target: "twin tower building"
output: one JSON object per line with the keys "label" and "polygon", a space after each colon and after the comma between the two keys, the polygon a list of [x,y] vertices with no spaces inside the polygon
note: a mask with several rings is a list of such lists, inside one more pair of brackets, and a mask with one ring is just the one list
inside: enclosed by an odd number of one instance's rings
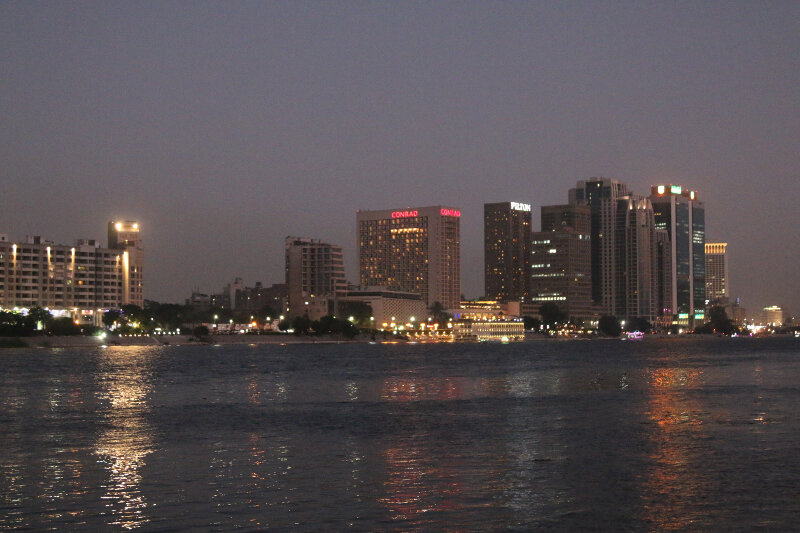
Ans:
{"label": "twin tower building", "polygon": [[[521,313],[535,315],[542,303],[553,302],[568,316],[580,320],[595,320],[602,314],[682,325],[703,317],[705,305],[705,210],[695,191],[672,185],[653,186],[649,197],[632,193],[624,183],[608,178],[594,178],[579,182],[569,193],[568,204],[541,207],[541,231],[532,231],[531,204],[516,202],[493,203],[484,205],[485,299],[520,303]],[[368,287],[416,296],[428,307],[456,310],[461,305],[460,211],[452,206],[423,207],[357,212],[359,279],[362,291]],[[344,296],[347,292],[341,247],[314,240],[289,237],[286,241],[286,271],[290,315],[313,305],[313,299],[322,295]]]}

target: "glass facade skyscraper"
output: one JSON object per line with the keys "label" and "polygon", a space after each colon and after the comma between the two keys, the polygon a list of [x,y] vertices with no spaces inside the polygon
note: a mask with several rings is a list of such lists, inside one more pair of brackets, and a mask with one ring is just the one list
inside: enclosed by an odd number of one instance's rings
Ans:
{"label": "glass facade skyscraper", "polygon": [[671,298],[666,300],[663,312],[675,315],[679,323],[689,324],[694,320],[703,320],[706,296],[705,275],[705,214],[703,204],[698,200],[696,191],[673,185],[652,186],[650,198],[654,209],[656,229],[668,232],[671,248]]}

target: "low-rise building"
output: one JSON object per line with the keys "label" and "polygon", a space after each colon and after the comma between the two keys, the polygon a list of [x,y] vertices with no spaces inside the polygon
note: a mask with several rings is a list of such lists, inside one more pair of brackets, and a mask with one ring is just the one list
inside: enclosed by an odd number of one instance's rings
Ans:
{"label": "low-rise building", "polygon": [[523,341],[525,337],[524,322],[520,319],[514,320],[497,320],[493,321],[473,320],[458,320],[453,323],[453,340],[457,342],[510,342]]}
{"label": "low-rise building", "polygon": [[385,287],[365,287],[351,286],[344,295],[338,298],[339,306],[352,302],[362,302],[371,308],[371,322],[376,329],[386,329],[393,324],[404,324],[412,322],[422,322],[427,320],[428,312],[427,307],[420,294],[405,291],[389,289]]}

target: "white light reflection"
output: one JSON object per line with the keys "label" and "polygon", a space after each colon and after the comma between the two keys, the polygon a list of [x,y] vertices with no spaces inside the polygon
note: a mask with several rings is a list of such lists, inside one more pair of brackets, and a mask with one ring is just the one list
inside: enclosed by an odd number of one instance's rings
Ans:
{"label": "white light reflection", "polygon": [[153,451],[153,429],[146,420],[148,409],[148,395],[152,386],[150,373],[153,359],[157,353],[151,347],[116,347],[101,352],[102,370],[99,376],[100,401],[107,401],[105,417],[109,425],[99,436],[95,452],[104,464],[108,475],[108,482],[104,487],[106,492],[103,498],[113,517],[111,524],[127,529],[139,528],[151,520],[145,513],[148,506],[147,500],[141,490],[142,474],[146,456]]}

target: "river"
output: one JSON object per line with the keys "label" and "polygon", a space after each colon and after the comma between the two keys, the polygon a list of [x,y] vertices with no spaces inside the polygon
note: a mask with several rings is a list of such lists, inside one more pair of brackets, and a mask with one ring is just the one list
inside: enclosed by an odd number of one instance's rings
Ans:
{"label": "river", "polygon": [[429,531],[546,530],[796,530],[800,512],[800,338],[686,338],[625,342],[610,340],[493,344],[325,344],[6,349],[0,351],[0,529],[119,530]]}

